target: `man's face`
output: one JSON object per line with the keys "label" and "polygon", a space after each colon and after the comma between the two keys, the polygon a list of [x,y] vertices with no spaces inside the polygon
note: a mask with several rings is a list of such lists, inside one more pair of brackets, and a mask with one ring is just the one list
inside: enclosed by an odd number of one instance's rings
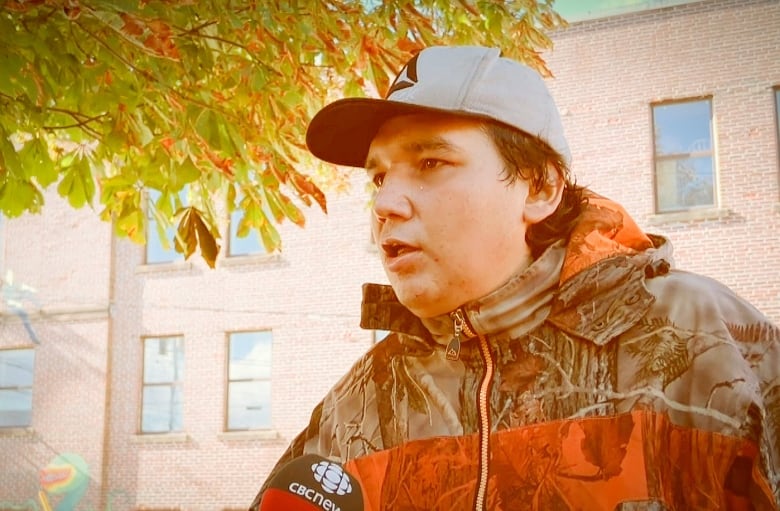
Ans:
{"label": "man's face", "polygon": [[466,302],[486,295],[504,283],[511,275],[531,262],[530,250],[524,239],[528,224],[524,212],[529,195],[528,183],[520,179],[511,184],[503,180],[505,163],[478,120],[465,117],[434,114],[416,114],[392,118],[383,124],[371,144],[366,163],[366,170],[378,186],[373,208],[372,230],[389,280],[401,303],[421,317],[431,317],[452,311]]}

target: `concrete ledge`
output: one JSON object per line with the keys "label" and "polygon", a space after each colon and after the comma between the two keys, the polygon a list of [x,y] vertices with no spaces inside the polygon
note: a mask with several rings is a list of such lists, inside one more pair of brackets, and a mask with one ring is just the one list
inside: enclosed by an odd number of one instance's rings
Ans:
{"label": "concrete ledge", "polygon": [[225,441],[239,441],[262,440],[277,440],[281,438],[281,436],[277,430],[253,430],[251,431],[228,431],[218,434],[218,439]]}
{"label": "concrete ledge", "polygon": [[650,225],[656,225],[672,223],[683,223],[695,221],[714,220],[722,220],[733,216],[733,212],[729,209],[721,208],[704,208],[702,209],[695,209],[683,211],[655,214],[647,217],[647,223]]}
{"label": "concrete ledge", "polygon": [[135,272],[138,273],[153,273],[176,272],[188,272],[192,270],[194,264],[190,261],[175,261],[177,262],[149,264],[144,264],[137,266]]}
{"label": "concrete ledge", "polygon": [[37,432],[31,427],[2,427],[0,430],[0,437],[17,437],[38,438]]}
{"label": "concrete ledge", "polygon": [[261,254],[239,255],[233,256],[224,256],[217,259],[218,266],[223,267],[232,267],[250,265],[254,265],[273,264],[281,262],[284,260],[280,252],[275,252],[269,254],[265,253]]}
{"label": "concrete ledge", "polygon": [[[107,305],[97,305],[93,307],[87,306],[76,306],[46,307],[34,310],[26,309],[25,311],[29,320],[50,320],[67,321],[90,320],[99,320],[109,318],[112,309]],[[0,310],[0,317],[3,322],[23,322],[17,312],[7,310]]]}
{"label": "concrete ledge", "polygon": [[186,433],[150,433],[146,434],[136,434],[131,437],[131,443],[140,444],[148,443],[152,444],[161,443],[186,443],[192,440],[190,436]]}

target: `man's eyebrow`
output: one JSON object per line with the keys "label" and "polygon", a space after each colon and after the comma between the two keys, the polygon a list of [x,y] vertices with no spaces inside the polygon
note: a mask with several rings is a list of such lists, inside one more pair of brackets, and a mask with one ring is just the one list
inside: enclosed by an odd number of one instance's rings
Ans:
{"label": "man's eyebrow", "polygon": [[456,146],[443,137],[439,136],[434,136],[424,139],[411,141],[403,145],[403,149],[408,152],[419,153],[428,150],[457,150],[457,146]]}
{"label": "man's eyebrow", "polygon": [[[427,151],[460,151],[457,145],[453,144],[445,138],[440,136],[433,136],[422,139],[409,141],[403,144],[402,148],[405,152],[415,154],[421,153]],[[369,156],[364,166],[365,170],[371,170],[377,166],[377,159],[373,156]]]}

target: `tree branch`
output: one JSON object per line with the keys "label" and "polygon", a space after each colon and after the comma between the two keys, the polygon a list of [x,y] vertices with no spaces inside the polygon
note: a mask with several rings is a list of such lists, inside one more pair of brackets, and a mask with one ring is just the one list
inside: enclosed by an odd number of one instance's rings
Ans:
{"label": "tree branch", "polygon": [[139,68],[130,62],[95,34],[82,25],[80,22],[75,22],[75,24],[93,38],[111,54],[121,62],[147,79],[154,80],[154,78],[150,72]]}
{"label": "tree branch", "polygon": [[214,40],[228,45],[233,46],[245,51],[250,60],[255,63],[260,65],[279,76],[284,76],[281,72],[271,66],[267,63],[256,58],[251,50],[242,44],[222,37],[205,34],[199,32],[200,28],[208,26],[217,22],[209,22],[195,28],[187,30],[174,25],[173,27],[181,32],[174,37],[190,37],[194,36],[206,39]]}
{"label": "tree branch", "polygon": [[75,124],[56,126],[50,126],[44,125],[40,128],[50,131],[72,128],[78,128],[82,129],[93,136],[99,139],[101,137],[101,133],[90,127],[89,123],[98,120],[108,115],[104,113],[93,117],[88,117],[81,113],[65,109],[53,107],[48,107],[44,109],[47,110],[62,113],[71,116],[76,122]]}
{"label": "tree branch", "polygon": [[[172,58],[155,52],[147,47],[139,41],[134,38],[127,36],[122,30],[118,29],[100,17],[93,13],[93,17],[117,34],[123,39],[136,47],[148,55],[155,58],[161,58],[177,62],[177,60]],[[87,31],[93,38],[98,39],[96,35]],[[86,30],[80,23],[76,23],[84,30]]]}

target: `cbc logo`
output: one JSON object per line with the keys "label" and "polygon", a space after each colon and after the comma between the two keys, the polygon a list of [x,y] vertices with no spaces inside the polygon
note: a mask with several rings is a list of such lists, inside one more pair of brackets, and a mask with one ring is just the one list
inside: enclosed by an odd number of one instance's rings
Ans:
{"label": "cbc logo", "polygon": [[327,493],[336,494],[340,496],[351,493],[352,489],[351,482],[348,475],[344,472],[340,465],[323,460],[318,463],[313,464],[311,468],[315,479]]}

